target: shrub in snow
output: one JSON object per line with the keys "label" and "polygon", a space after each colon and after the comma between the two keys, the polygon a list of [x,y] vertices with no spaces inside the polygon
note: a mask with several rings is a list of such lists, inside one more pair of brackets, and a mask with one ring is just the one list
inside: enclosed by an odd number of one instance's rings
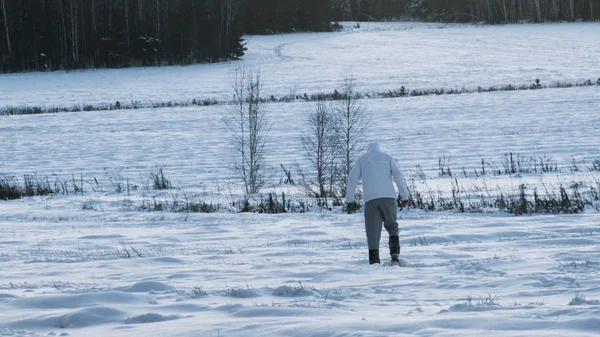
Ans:
{"label": "shrub in snow", "polygon": [[151,180],[153,184],[153,188],[158,190],[165,189],[169,189],[172,187],[171,182],[165,177],[162,166],[157,173],[151,173],[150,176],[150,180]]}
{"label": "shrub in snow", "polygon": [[587,300],[585,299],[585,295],[579,293],[567,304],[571,306],[576,305],[600,305],[600,301],[598,300]]}
{"label": "shrub in snow", "polygon": [[310,296],[318,294],[313,287],[305,287],[300,281],[298,286],[281,286],[273,290],[272,295],[275,296],[287,297],[304,296]]}

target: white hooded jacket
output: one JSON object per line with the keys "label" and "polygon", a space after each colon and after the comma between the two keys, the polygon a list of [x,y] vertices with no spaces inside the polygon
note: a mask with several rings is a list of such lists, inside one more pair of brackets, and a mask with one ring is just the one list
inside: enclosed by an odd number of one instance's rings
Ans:
{"label": "white hooded jacket", "polygon": [[349,176],[346,197],[346,202],[353,202],[355,197],[356,189],[360,179],[362,178],[363,184],[364,202],[380,198],[396,198],[396,192],[392,180],[393,177],[398,189],[398,192],[403,200],[408,200],[409,196],[405,180],[394,159],[389,155],[381,151],[380,147],[378,143],[372,143],[368,145],[367,152],[358,159],[352,169]]}

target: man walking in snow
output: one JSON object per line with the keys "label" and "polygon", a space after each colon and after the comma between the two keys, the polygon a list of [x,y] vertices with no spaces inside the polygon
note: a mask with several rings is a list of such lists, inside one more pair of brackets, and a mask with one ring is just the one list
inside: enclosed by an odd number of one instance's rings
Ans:
{"label": "man walking in snow", "polygon": [[380,264],[379,248],[382,226],[382,222],[389,235],[389,247],[392,263],[398,263],[400,251],[399,234],[397,219],[397,209],[396,194],[393,184],[392,177],[395,182],[401,199],[401,207],[407,206],[409,202],[409,195],[405,180],[394,159],[389,155],[381,151],[379,143],[370,143],[366,152],[356,162],[349,175],[346,197],[346,205],[350,208],[354,201],[357,186],[360,179],[362,179],[365,205],[364,212],[365,226],[369,251],[369,264]]}

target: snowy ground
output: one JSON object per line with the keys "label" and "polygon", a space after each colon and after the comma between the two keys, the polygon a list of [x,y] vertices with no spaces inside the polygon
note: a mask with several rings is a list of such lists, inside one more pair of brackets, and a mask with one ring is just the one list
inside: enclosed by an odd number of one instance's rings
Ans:
{"label": "snowy ground", "polygon": [[[596,336],[600,326],[600,291],[598,283],[600,268],[600,231],[597,213],[565,217],[546,216],[524,217],[405,213],[401,215],[403,254],[411,263],[405,268],[368,265],[360,217],[336,214],[280,215],[183,215],[107,212],[91,213],[70,209],[10,216],[2,220],[3,276],[0,286],[1,332],[10,335],[40,335],[68,333],[73,336],[349,336],[478,336],[484,331],[491,336]],[[138,251],[143,257],[126,258],[125,249]]]}
{"label": "snowy ground", "polygon": [[[206,215],[138,211],[139,202],[154,195],[168,198],[172,193],[195,192],[206,198],[233,198],[240,186],[234,183],[227,137],[220,119],[228,107],[213,106],[21,116],[0,116],[0,174],[37,174],[55,179],[83,181],[84,193],[0,202],[0,336],[366,336],[597,336],[600,326],[600,215],[590,207],[582,215],[541,215],[517,217],[501,213],[474,214],[410,211],[400,211],[402,253],[408,267],[369,266],[361,214],[347,215],[340,211],[277,215],[219,213]],[[362,84],[362,91],[398,88],[401,84],[427,88],[530,83],[533,79],[571,81],[598,77],[597,42],[600,24],[519,25],[486,27],[416,24],[363,24],[361,29],[342,33],[248,37],[248,60],[260,63],[267,93],[287,94],[292,84],[297,92],[329,90],[350,70]],[[586,169],[600,157],[598,146],[600,86],[580,88],[368,100],[364,102],[379,132],[371,137],[397,158],[410,181],[443,190],[452,179],[437,176],[439,158],[446,155],[453,170],[473,172],[483,158],[500,166],[506,152],[552,157],[560,172],[492,177],[460,177],[461,183],[509,189],[517,185],[600,181],[599,173]],[[227,74],[232,64],[182,67],[0,75],[0,105],[59,105],[134,100],[183,100],[201,96],[227,98]],[[274,168],[304,163],[298,137],[309,103],[267,104],[273,127],[269,160]],[[147,191],[148,174],[162,166],[175,188],[165,192]],[[279,184],[279,169],[269,190],[295,195],[296,188]],[[116,192],[118,183],[139,188]],[[387,234],[383,235],[381,249],[386,250]]]}

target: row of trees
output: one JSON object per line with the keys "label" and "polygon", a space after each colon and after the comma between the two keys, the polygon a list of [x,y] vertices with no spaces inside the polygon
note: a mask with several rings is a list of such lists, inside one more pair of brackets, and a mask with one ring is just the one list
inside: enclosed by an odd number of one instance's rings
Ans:
{"label": "row of trees", "polygon": [[470,0],[466,1],[456,0],[411,0],[407,8],[406,15],[418,17],[434,21],[455,21],[464,22],[481,21],[489,23],[545,22],[552,21],[569,21],[584,20],[591,21],[600,19],[600,0]]}
{"label": "row of trees", "polygon": [[[303,180],[300,182],[310,196],[321,198],[333,197],[340,198],[345,192],[351,168],[363,148],[365,135],[369,122],[365,106],[361,103],[355,91],[356,79],[350,76],[345,78],[339,89],[333,93],[339,97],[334,101],[319,100],[307,111],[306,118],[307,124],[300,138],[309,166],[297,168]],[[262,85],[259,71],[240,67],[235,70],[232,80],[234,103],[225,121],[232,137],[236,158],[234,167],[245,188],[246,194],[257,194],[268,181],[269,170],[266,165],[268,151],[266,146],[271,125],[266,114],[264,100],[261,96]]]}
{"label": "row of trees", "polygon": [[461,22],[481,21],[489,23],[507,23],[587,20],[591,21],[600,19],[600,0],[331,0],[334,18],[338,20],[376,20],[409,17],[430,21]]}
{"label": "row of trees", "polygon": [[0,0],[2,31],[0,39],[0,50],[1,70],[5,71],[84,68],[89,67],[114,67],[138,65],[179,64],[213,61],[241,56],[244,51],[241,38],[243,29],[239,20],[238,0],[61,0]]}
{"label": "row of trees", "polygon": [[288,32],[301,31],[327,31],[331,29],[332,13],[329,0],[245,0],[246,5],[242,19],[246,32],[250,34],[264,34]]}
{"label": "row of trees", "polygon": [[371,21],[376,20],[397,18],[405,15],[408,9],[412,6],[422,6],[413,0],[331,0],[331,4],[333,19],[339,21],[348,20]]}
{"label": "row of trees", "polygon": [[0,0],[0,71],[43,70],[68,69],[94,67],[117,67],[142,65],[185,64],[240,58],[245,51],[242,35],[246,33],[263,33],[286,32],[301,30],[310,31],[328,30],[330,26],[330,9],[328,1],[316,0],[85,0]]}
{"label": "row of trees", "polygon": [[402,17],[408,17],[431,21],[462,22],[482,21],[492,23],[541,22],[566,20],[570,21],[581,20],[600,20],[600,0],[594,0],[331,0],[332,15],[335,20],[371,20],[392,19]]}

